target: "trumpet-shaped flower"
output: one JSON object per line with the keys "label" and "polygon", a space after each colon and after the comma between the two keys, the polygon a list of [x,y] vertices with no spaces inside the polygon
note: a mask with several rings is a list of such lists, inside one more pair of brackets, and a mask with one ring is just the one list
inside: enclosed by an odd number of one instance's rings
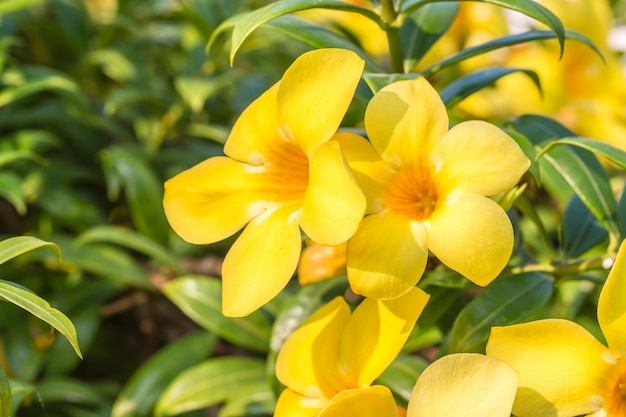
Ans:
{"label": "trumpet-shaped flower", "polygon": [[321,49],[301,55],[286,71],[282,79],[264,93],[244,111],[234,125],[224,148],[225,156],[213,157],[179,174],[165,183],[164,207],[168,219],[174,230],[187,241],[197,244],[213,243],[228,237],[246,226],[227,254],[223,266],[223,313],[228,316],[244,316],[266,303],[284,288],[296,269],[302,243],[300,228],[315,242],[328,245],[338,244],[348,239],[354,232],[365,211],[365,199],[353,177],[336,141],[331,141],[350,103],[365,63],[354,52],[337,49]]}
{"label": "trumpet-shaped flower", "polygon": [[351,315],[349,305],[339,296],[318,310],[287,338],[277,357],[276,370],[277,379],[287,387],[280,395],[276,407],[274,417],[335,416],[341,415],[341,410],[355,405],[365,411],[369,405],[385,404],[385,416],[396,411],[394,402],[381,403],[387,394],[384,387],[370,385],[395,358],[405,343],[417,319],[425,306],[429,296],[415,286],[403,296],[393,300],[365,299]]}
{"label": "trumpet-shaped flower", "polygon": [[584,415],[596,417],[622,417],[626,415],[626,243],[622,243],[614,265],[602,289],[598,303],[598,322],[607,342],[608,348],[598,341],[585,329],[576,323],[561,319],[546,319],[523,324],[493,328],[487,347],[487,355],[503,360],[519,372],[519,388],[512,412],[518,417],[570,417]]}
{"label": "trumpet-shaped flower", "polygon": [[374,96],[366,109],[365,126],[371,144],[361,138],[345,135],[336,136],[369,201],[368,214],[347,244],[347,270],[351,288],[361,295],[387,299],[397,297],[412,288],[422,275],[427,261],[429,250],[447,266],[480,285],[486,285],[498,275],[508,262],[513,248],[513,231],[509,218],[501,207],[488,197],[505,191],[514,186],[531,164],[515,141],[495,126],[481,121],[462,122],[449,130],[446,110],[438,94],[426,80],[420,79],[396,82],[385,87]]}

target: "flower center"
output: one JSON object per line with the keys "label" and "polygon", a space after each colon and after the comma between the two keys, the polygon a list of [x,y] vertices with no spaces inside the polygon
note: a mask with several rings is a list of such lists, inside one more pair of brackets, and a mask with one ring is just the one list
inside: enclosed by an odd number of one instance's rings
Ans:
{"label": "flower center", "polygon": [[272,201],[287,205],[294,205],[294,209],[298,209],[302,205],[309,182],[309,159],[299,146],[291,142],[281,141],[272,151],[265,166],[267,176],[265,181],[265,185]]}
{"label": "flower center", "polygon": [[387,208],[397,214],[404,215],[416,221],[423,221],[429,218],[436,209],[441,200],[440,194],[434,181],[430,170],[422,167],[408,167],[398,172],[392,177],[385,190],[385,194],[384,201]]}
{"label": "flower center", "polygon": [[603,408],[607,411],[607,417],[621,417],[626,416],[626,358],[621,358],[613,367],[610,373],[605,387],[604,398],[604,404]]}

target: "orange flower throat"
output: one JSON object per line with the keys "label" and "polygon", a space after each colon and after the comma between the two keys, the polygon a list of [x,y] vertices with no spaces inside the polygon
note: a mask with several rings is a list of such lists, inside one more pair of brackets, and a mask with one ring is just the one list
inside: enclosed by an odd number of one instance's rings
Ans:
{"label": "orange flower throat", "polygon": [[604,398],[604,408],[607,413],[607,417],[621,417],[626,416],[626,358],[621,358],[612,369],[605,387]]}
{"label": "orange flower throat", "polygon": [[441,194],[433,178],[430,170],[422,167],[409,167],[401,170],[393,176],[386,188],[384,199],[386,207],[394,213],[403,215],[417,221],[423,221],[429,218],[436,210],[441,201]]}

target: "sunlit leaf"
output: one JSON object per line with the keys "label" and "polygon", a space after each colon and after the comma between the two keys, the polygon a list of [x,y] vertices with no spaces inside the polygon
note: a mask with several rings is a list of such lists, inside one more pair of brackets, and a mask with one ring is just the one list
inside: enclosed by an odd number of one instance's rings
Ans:
{"label": "sunlit leaf", "polygon": [[122,390],[114,403],[111,417],[144,417],[153,416],[153,409],[160,394],[181,372],[196,365],[211,355],[217,340],[215,336],[206,332],[199,332],[187,336],[168,345],[153,355],[142,365],[136,370]]}
{"label": "sunlit leaf", "polygon": [[526,75],[532,80],[539,90],[541,90],[541,86],[539,78],[535,71],[522,68],[502,67],[494,67],[472,72],[454,81],[444,88],[440,93],[442,100],[449,109],[470,95],[488,86],[492,85],[499,79],[507,75],[518,72]]}
{"label": "sunlit leaf", "polygon": [[0,242],[0,264],[20,255],[38,248],[46,246],[51,248],[55,253],[58,259],[61,260],[61,253],[57,245],[51,242],[44,241],[35,237],[27,236],[19,236],[6,239]]}
{"label": "sunlit leaf", "polygon": [[258,386],[266,377],[266,366],[265,361],[249,357],[228,356],[209,359],[201,364],[193,367],[177,376],[167,387],[160,396],[155,409],[155,417],[162,417],[171,416],[225,402],[232,398],[237,398],[248,391],[250,385]]}
{"label": "sunlit leaf", "polygon": [[262,353],[268,350],[271,329],[271,325],[265,313],[261,310],[255,312],[246,317],[238,318],[225,317],[222,313],[221,292],[221,281],[217,279],[197,276],[183,276],[167,282],[162,288],[163,293],[189,317],[201,326],[211,331],[220,337],[238,346],[245,347]]}
{"label": "sunlit leaf", "polygon": [[528,272],[514,275],[499,277],[465,307],[456,318],[450,334],[449,353],[462,352],[483,352],[492,326],[508,325],[521,322],[529,317],[546,303],[552,294],[554,284],[553,277],[547,273],[537,272]]}
{"label": "sunlit leaf", "polygon": [[550,143],[541,151],[544,153],[549,151],[557,146],[567,144],[582,148],[601,155],[622,168],[626,168],[626,152],[623,150],[607,143],[598,140],[581,137],[568,137],[566,138],[561,138]]}
{"label": "sunlit leaf", "polygon": [[47,1],[45,0],[3,0],[0,4],[0,16],[6,14],[20,10],[25,8],[43,4]]}
{"label": "sunlit leaf", "polygon": [[51,307],[47,301],[29,291],[17,286],[11,282],[0,280],[0,296],[34,315],[52,326],[68,339],[78,356],[82,358],[78,342],[75,328],[70,319],[57,309]]}

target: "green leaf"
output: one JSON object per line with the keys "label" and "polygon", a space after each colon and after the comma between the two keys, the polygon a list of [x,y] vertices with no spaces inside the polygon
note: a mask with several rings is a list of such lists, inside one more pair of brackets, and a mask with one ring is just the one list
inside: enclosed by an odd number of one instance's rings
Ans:
{"label": "green leaf", "polygon": [[39,163],[44,163],[44,159],[38,155],[30,151],[21,149],[15,149],[17,150],[3,151],[0,154],[0,166],[6,165],[15,161],[22,159],[29,159],[35,161]]}
{"label": "green leaf", "polygon": [[48,404],[54,402],[67,402],[85,405],[97,406],[108,402],[109,398],[97,389],[97,385],[93,383],[86,384],[84,380],[75,379],[64,376],[58,375],[45,378],[37,383],[37,393],[42,402]]}
{"label": "green leaf", "polygon": [[621,229],[621,239],[626,239],[626,181],[622,190],[621,191],[621,195],[617,207],[617,213],[618,219]]}
{"label": "green leaf", "polygon": [[[138,230],[153,240],[162,244],[167,244],[169,229],[162,204],[163,194],[163,187],[161,181],[152,170],[149,164],[141,158],[133,150],[120,146],[113,146],[101,152],[104,168],[107,172],[108,187],[114,187],[119,184],[123,186],[134,224]],[[115,189],[109,188],[109,195],[115,194]],[[118,180],[111,180],[112,176]]]}
{"label": "green leaf", "polygon": [[10,203],[11,203],[19,215],[25,215],[27,210],[25,198],[22,188],[22,178],[12,172],[0,172],[0,197],[4,198]]}
{"label": "green leaf", "polygon": [[276,403],[276,397],[274,393],[270,388],[265,379],[242,386],[238,391],[239,395],[235,396],[229,397],[227,402],[221,406],[217,417],[263,416],[272,415],[274,411]]}
{"label": "green leaf", "polygon": [[577,257],[601,242],[607,239],[608,235],[606,230],[584,204],[578,196],[574,194],[572,197],[563,214],[562,223],[562,245],[565,255],[568,259]]}
{"label": "green leaf", "polygon": [[[469,47],[441,61],[436,63],[422,71],[423,77],[429,77],[443,69],[459,63],[467,59],[505,47],[535,41],[555,38],[555,34],[550,31],[545,31],[533,30],[528,32],[504,36],[475,46]],[[578,41],[586,45],[595,51],[599,56],[603,58],[602,54],[595,44],[587,37],[583,34],[572,30],[565,30],[565,38]]]}
{"label": "green leaf", "polygon": [[575,146],[601,155],[622,168],[626,168],[626,152],[621,149],[604,142],[598,140],[581,137],[565,137],[551,142],[542,150],[542,154],[560,145],[566,144]]}
{"label": "green leaf", "polygon": [[201,326],[233,344],[260,352],[268,351],[271,329],[271,325],[263,310],[257,311],[246,317],[238,318],[225,317],[222,313],[221,304],[221,283],[220,279],[197,276],[183,276],[170,281],[163,285],[162,292],[191,319]]}
{"label": "green leaf", "polygon": [[[559,42],[561,49],[561,55],[563,52],[565,37],[565,31],[561,21],[557,16],[544,6],[531,0],[468,0],[471,1],[478,1],[491,4],[519,12],[536,20],[544,24],[554,32]],[[405,14],[409,14],[427,4],[445,2],[450,0],[406,0],[401,3],[400,11]]]}
{"label": "green leaf", "polygon": [[462,352],[483,352],[492,327],[518,323],[528,318],[547,302],[553,291],[554,281],[551,275],[541,272],[528,272],[514,275],[499,277],[465,307],[457,317],[450,334],[449,353]]}
{"label": "green leaf", "polygon": [[363,78],[369,87],[373,94],[375,94],[383,88],[388,85],[394,82],[399,81],[406,80],[410,80],[422,77],[422,75],[413,73],[409,74],[396,74],[374,73],[364,73]]}
{"label": "green leaf", "polygon": [[20,255],[38,248],[46,246],[53,249],[58,259],[61,260],[61,252],[57,245],[53,243],[44,241],[35,237],[27,236],[19,236],[6,239],[0,242],[0,264]]}
{"label": "green leaf", "polygon": [[328,48],[338,48],[350,50],[356,53],[365,60],[366,65],[365,67],[366,71],[379,72],[385,71],[366,53],[352,42],[335,32],[330,30],[323,26],[295,16],[285,15],[266,23],[263,28],[270,29],[286,35],[303,43],[315,49]]}
{"label": "green leaf", "polygon": [[411,355],[404,353],[400,353],[397,357],[376,380],[373,384],[379,384],[387,386],[393,392],[396,397],[402,399],[404,404],[398,404],[406,406],[411,396],[412,391],[418,378],[428,365],[427,361],[417,356]]}
{"label": "green leaf", "polygon": [[272,3],[250,12],[241,14],[229,19],[222,24],[215,30],[210,39],[207,48],[208,50],[215,38],[226,29],[233,28],[231,49],[230,54],[230,62],[232,66],[236,54],[245,39],[258,27],[272,20],[287,14],[299,11],[317,8],[340,10],[358,13],[369,18],[378,23],[381,22],[379,15],[374,11],[370,9],[345,2],[336,0],[285,0]]}
{"label": "green leaf", "polygon": [[43,4],[47,1],[45,0],[3,0],[0,4],[0,16],[10,13],[15,12],[22,9],[38,5]]}
{"label": "green leaf", "polygon": [[217,340],[215,336],[206,332],[199,332],[187,336],[168,345],[153,355],[135,371],[116,399],[112,410],[111,417],[147,417],[153,415],[153,409],[161,393],[170,382],[184,371],[196,365],[211,355]]}
{"label": "green leaf", "polygon": [[82,358],[77,338],[76,331],[71,321],[60,311],[51,307],[49,303],[40,297],[24,289],[9,281],[0,280],[0,296],[34,315],[52,326],[68,339],[78,356]]}
{"label": "green leaf", "polygon": [[232,398],[239,397],[248,390],[250,385],[257,385],[266,378],[266,365],[264,361],[248,357],[227,356],[210,359],[183,372],[170,383],[160,396],[155,409],[155,417],[162,417],[171,416],[225,402]]}
{"label": "green leaf", "polygon": [[5,373],[3,366],[0,366],[0,417],[9,417],[11,413],[12,406],[12,402],[11,387],[8,379]]}
{"label": "green leaf", "polygon": [[446,32],[457,14],[459,6],[457,2],[451,2],[447,3],[439,3],[427,4],[421,7],[406,20],[400,29],[400,37],[404,60],[404,72],[409,72],[430,49],[435,42]]}
{"label": "green leaf", "polygon": [[451,83],[440,92],[441,97],[447,108],[452,107],[467,97],[483,88],[491,85],[500,78],[509,74],[519,72],[528,76],[535,84],[540,91],[541,87],[539,78],[535,71],[522,68],[502,67],[494,67],[472,72],[458,79]]}
{"label": "green leaf", "polygon": [[6,106],[26,97],[30,96],[43,91],[56,91],[67,94],[75,99],[80,103],[87,105],[87,100],[79,86],[72,80],[60,74],[52,74],[43,75],[30,79],[25,80],[22,84],[14,86],[7,87],[0,91],[0,108]]}
{"label": "green leaf", "polygon": [[145,236],[132,230],[119,227],[102,225],[94,227],[86,231],[77,237],[74,243],[77,247],[95,242],[113,243],[144,254],[172,268],[178,274],[185,274],[186,270],[181,266],[176,257],[172,256],[167,249]]}

